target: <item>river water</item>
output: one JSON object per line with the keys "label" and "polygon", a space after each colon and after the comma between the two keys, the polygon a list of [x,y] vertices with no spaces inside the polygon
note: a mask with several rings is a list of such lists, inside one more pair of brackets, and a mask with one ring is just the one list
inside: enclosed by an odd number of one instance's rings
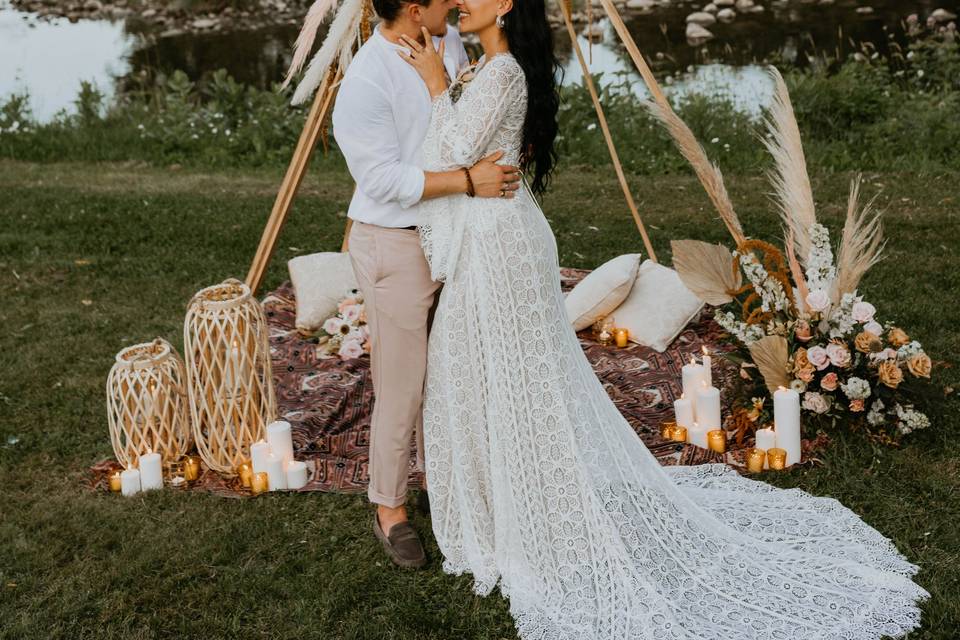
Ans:
{"label": "river water", "polygon": [[[691,93],[723,95],[744,111],[755,115],[767,103],[772,91],[762,65],[772,62],[807,65],[818,60],[845,56],[866,42],[885,53],[891,43],[903,43],[902,19],[914,11],[924,18],[938,6],[960,14],[960,0],[841,0],[825,5],[807,0],[760,0],[766,11],[738,16],[733,22],[709,27],[717,37],[703,46],[689,46],[685,36],[685,17],[704,3],[679,1],[647,15],[623,14],[629,29],[641,50],[653,61],[654,69],[672,98]],[[61,108],[70,111],[81,80],[91,81],[110,97],[133,78],[180,68],[196,81],[223,67],[238,81],[264,87],[282,78],[298,28],[294,25],[227,33],[180,34],[168,38],[122,21],[46,19],[12,9],[6,0],[0,0],[0,100],[14,92],[30,92],[32,109],[38,120],[50,120]],[[591,47],[591,72],[604,74],[606,81],[627,80],[630,90],[645,96],[646,90],[608,24],[603,20],[604,38]],[[580,82],[581,73],[564,30],[556,38],[566,83]],[[857,12],[863,5],[873,8],[871,14]],[[580,45],[587,51],[589,42],[581,36]]]}

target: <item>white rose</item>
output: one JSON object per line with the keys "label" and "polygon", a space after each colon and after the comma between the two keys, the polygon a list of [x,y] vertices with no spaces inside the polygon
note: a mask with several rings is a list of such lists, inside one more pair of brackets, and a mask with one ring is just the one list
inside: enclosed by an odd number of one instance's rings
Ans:
{"label": "white rose", "polygon": [[874,306],[868,302],[861,301],[854,304],[851,311],[852,318],[857,322],[864,323],[872,321],[876,310]]}
{"label": "white rose", "polygon": [[827,292],[822,289],[816,289],[809,292],[806,298],[807,305],[812,311],[819,312],[823,312],[830,306],[830,298]]}
{"label": "white rose", "polygon": [[349,340],[344,340],[339,350],[338,354],[343,358],[347,359],[358,358],[363,355],[364,351],[361,343],[356,340],[351,339]]}
{"label": "white rose", "polygon": [[883,329],[882,325],[874,320],[870,320],[864,324],[864,330],[874,334],[874,335],[879,336],[883,335]]}
{"label": "white rose", "polygon": [[340,330],[341,322],[340,318],[333,317],[328,319],[324,323],[323,328],[326,333],[333,335],[337,334]]}

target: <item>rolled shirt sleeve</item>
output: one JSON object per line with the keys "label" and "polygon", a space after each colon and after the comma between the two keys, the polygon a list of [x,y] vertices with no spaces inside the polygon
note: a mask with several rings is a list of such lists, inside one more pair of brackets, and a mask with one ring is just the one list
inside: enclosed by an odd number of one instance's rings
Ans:
{"label": "rolled shirt sleeve", "polygon": [[387,94],[375,84],[361,77],[352,77],[343,81],[339,90],[332,117],[334,137],[345,158],[350,172],[359,189],[370,198],[379,203],[395,202],[405,209],[417,204],[422,198],[425,181],[424,171],[414,164],[403,161],[393,110]]}

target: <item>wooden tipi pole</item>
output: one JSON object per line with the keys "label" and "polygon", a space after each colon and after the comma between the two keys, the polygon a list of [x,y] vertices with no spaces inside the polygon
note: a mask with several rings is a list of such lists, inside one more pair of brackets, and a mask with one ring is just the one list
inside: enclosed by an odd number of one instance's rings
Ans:
{"label": "wooden tipi pole", "polygon": [[246,279],[246,283],[255,294],[261,283],[270,260],[274,252],[279,234],[288,216],[290,209],[322,130],[323,124],[336,93],[342,73],[340,69],[331,69],[327,73],[317,93],[285,175]]}
{"label": "wooden tipi pole", "polygon": [[642,238],[647,252],[651,260],[658,262],[657,258],[625,177],[619,157],[615,146],[590,72],[577,38],[572,21],[569,0],[562,0],[561,5],[561,11],[572,46],[580,65],[582,71],[584,82],[590,94],[613,165],[626,201]]}

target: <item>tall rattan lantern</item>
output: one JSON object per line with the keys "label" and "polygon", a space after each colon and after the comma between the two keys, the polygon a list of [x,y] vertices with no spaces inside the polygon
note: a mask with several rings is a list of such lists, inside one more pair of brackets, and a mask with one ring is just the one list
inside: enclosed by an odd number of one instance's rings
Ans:
{"label": "tall rattan lantern", "polygon": [[138,455],[156,451],[166,463],[176,462],[188,451],[191,441],[185,384],[186,374],[184,363],[171,345],[160,337],[152,342],[134,345],[119,352],[108,376],[106,385],[107,409],[111,440],[116,458],[126,469],[136,466]]}
{"label": "tall rattan lantern", "polygon": [[249,445],[263,437],[266,425],[276,418],[276,402],[273,386],[266,319],[260,304],[252,295],[248,285],[234,279],[200,290],[189,303],[184,325],[184,348],[193,431],[198,451],[209,468],[231,476],[239,464],[249,458]]}

